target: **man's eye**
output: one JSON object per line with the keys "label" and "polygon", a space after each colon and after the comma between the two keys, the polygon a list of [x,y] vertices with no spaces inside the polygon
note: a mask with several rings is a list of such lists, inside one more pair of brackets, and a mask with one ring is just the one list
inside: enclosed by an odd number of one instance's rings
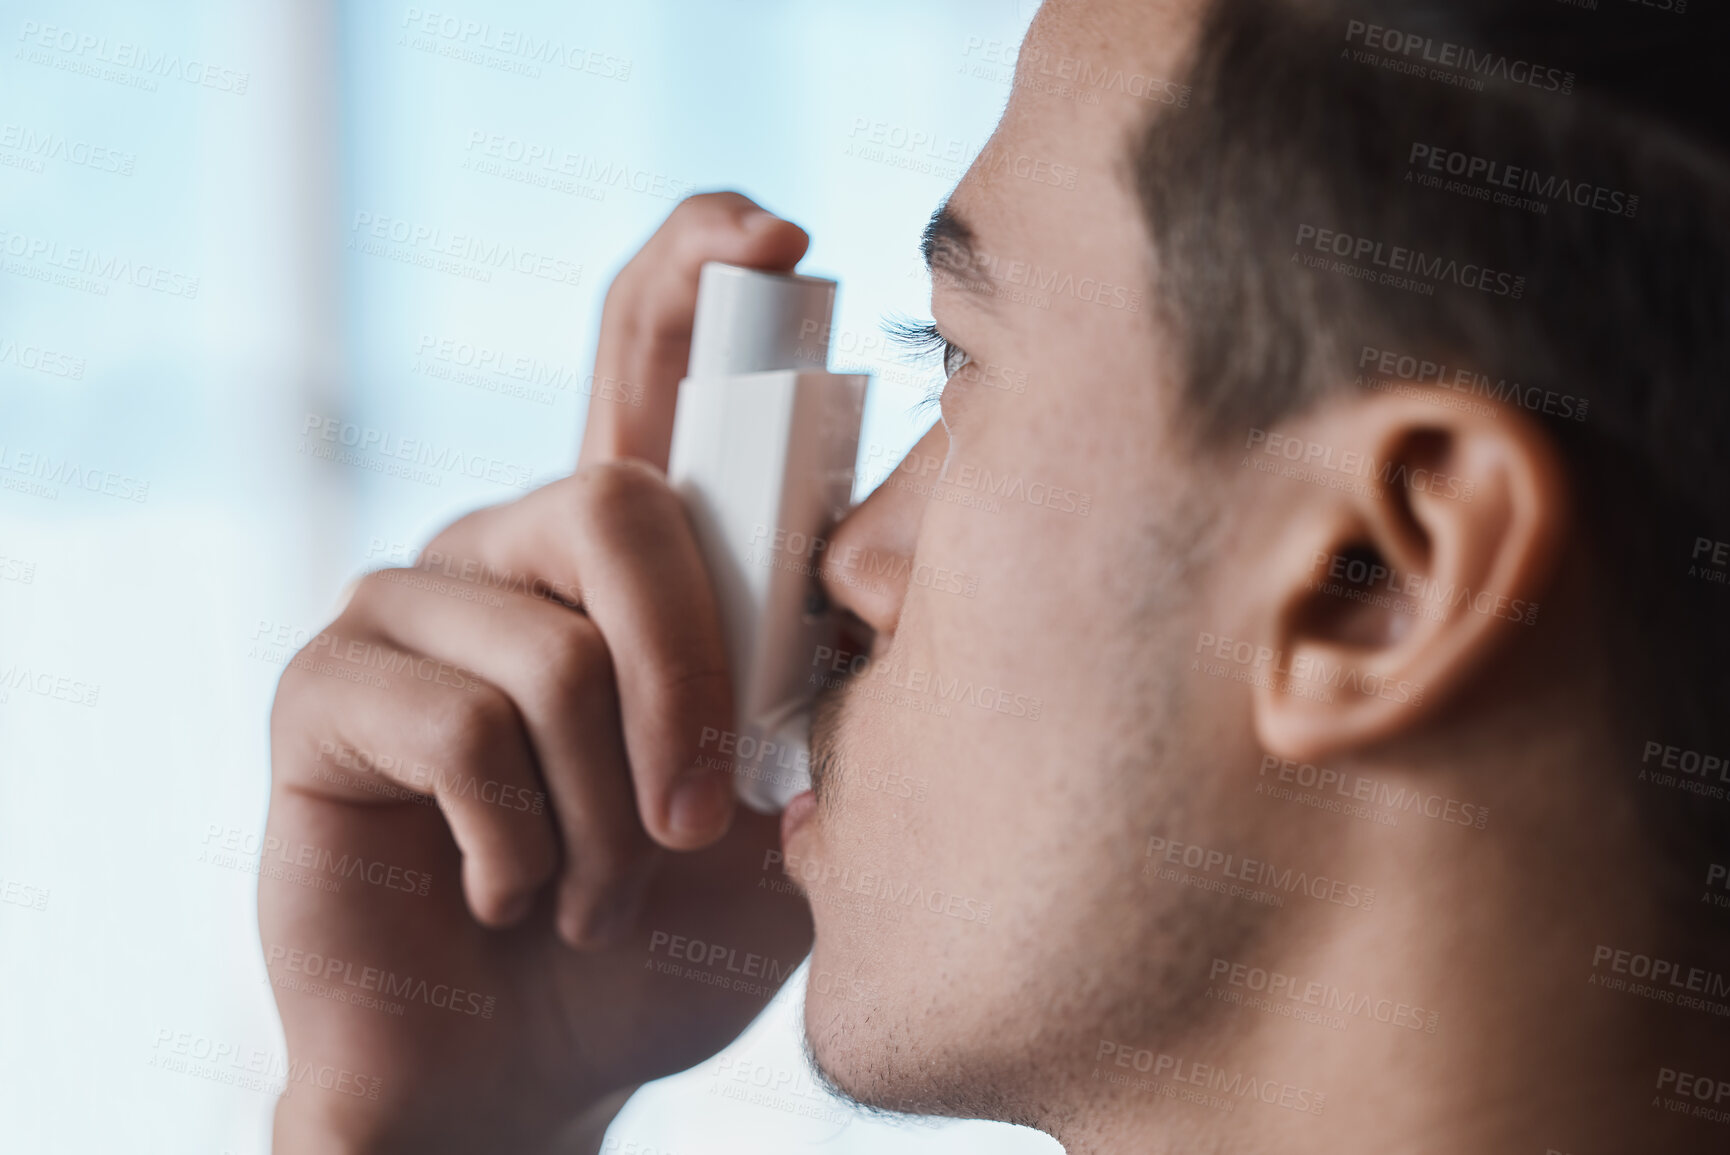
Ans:
{"label": "man's eye", "polygon": [[971,356],[959,346],[943,339],[943,364],[946,379],[953,376],[971,363]]}
{"label": "man's eye", "polygon": [[907,350],[915,361],[940,359],[944,379],[934,383],[928,395],[917,407],[922,410],[939,403],[946,381],[972,362],[971,355],[945,337],[932,322],[919,323],[909,321],[894,320],[885,322],[884,329],[893,343]]}

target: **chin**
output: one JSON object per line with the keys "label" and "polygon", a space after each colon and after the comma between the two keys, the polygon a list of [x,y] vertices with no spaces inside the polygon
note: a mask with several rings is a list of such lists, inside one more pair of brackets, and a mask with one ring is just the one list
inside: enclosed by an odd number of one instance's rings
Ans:
{"label": "chin", "polygon": [[820,941],[813,951],[807,975],[803,1012],[804,1048],[816,1071],[833,1092],[857,1101],[866,1081],[863,1076],[870,1064],[861,1061],[866,1050],[881,1050],[881,1044],[869,1036],[882,1029],[882,1008],[873,983],[863,979],[842,979],[824,957]]}
{"label": "chin", "polygon": [[806,1054],[817,1074],[830,1090],[849,1099],[857,1097],[858,1081],[852,1068],[853,1050],[858,1046],[856,1024],[849,1021],[845,1008],[836,1008],[833,1000],[808,990],[804,1006],[803,1043]]}
{"label": "chin", "polygon": [[863,1002],[862,979],[849,982],[821,979],[829,973],[820,968],[815,954],[808,979],[804,1010],[804,1048],[821,1082],[835,1095],[866,1109],[917,1112],[929,1110],[927,1104],[910,1102],[904,1076],[892,1068],[890,1056],[910,1051],[888,1045],[885,1008],[879,1003]]}
{"label": "chin", "polygon": [[993,1091],[994,1080],[978,1081],[981,1068],[966,1060],[949,1041],[931,1031],[933,1016],[898,1013],[898,1005],[878,993],[872,1001],[863,1001],[862,980],[817,982],[823,972],[820,952],[813,955],[804,1008],[804,1048],[819,1081],[833,1094],[866,1111],[1020,1122],[1020,1113]]}

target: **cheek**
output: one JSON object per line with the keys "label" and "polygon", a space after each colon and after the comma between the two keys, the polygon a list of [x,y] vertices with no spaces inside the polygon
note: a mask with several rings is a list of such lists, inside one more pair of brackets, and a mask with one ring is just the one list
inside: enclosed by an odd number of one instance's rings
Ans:
{"label": "cheek", "polygon": [[[1153,621],[1145,612],[1142,586],[1161,570],[1182,570],[1148,551],[1150,506],[1179,487],[1153,470],[1165,456],[1121,416],[1081,429],[1075,416],[1028,411],[960,428],[942,476],[928,479],[912,571],[895,636],[849,690],[843,727],[850,774],[823,829],[824,850],[852,872],[853,893],[831,889],[817,905],[817,968],[879,985],[887,1020],[917,1026],[922,1010],[941,1000],[983,1033],[1009,992],[1031,990],[1076,967],[1075,942],[1123,940],[1126,910],[1158,911],[1140,887],[1139,857],[1153,815],[1170,814],[1183,759],[1160,765],[1149,756],[1148,728],[1180,747],[1188,717],[1159,719],[1162,683],[1184,678],[1183,622],[1175,612]],[[858,1005],[831,992],[808,1003],[810,1027],[844,1021],[861,1030]],[[974,997],[955,999],[957,983]]]}
{"label": "cheek", "polygon": [[1069,725],[1085,719],[1084,705],[1099,702],[1101,676],[1091,638],[1121,631],[1120,603],[1108,591],[1112,575],[1122,575],[1125,533],[1098,509],[1100,477],[1086,459],[1051,433],[1054,415],[1034,415],[1030,397],[993,397],[994,409],[951,442],[946,469],[929,494],[896,645],[904,665],[932,672],[943,713],[925,721],[926,738],[940,749],[957,751],[963,765],[986,759],[1023,764]]}
{"label": "cheek", "polygon": [[[1159,475],[1160,463],[1180,460],[1155,445],[1159,424],[1152,413],[1110,413],[1100,406],[1063,406],[1032,394],[989,398],[996,407],[966,415],[987,418],[963,427],[950,446],[948,469],[928,497],[901,622],[885,662],[919,710],[872,702],[872,738],[895,764],[928,767],[932,795],[922,814],[946,825],[913,852],[932,857],[961,844],[975,852],[952,866],[979,887],[1013,878],[1018,848],[1039,847],[1113,820],[1105,791],[1091,786],[1151,708],[1161,680],[1177,677],[1176,621],[1151,621],[1145,610],[1147,586],[1156,573],[1183,571],[1150,549],[1150,519],[1179,519],[1181,509],[1155,510],[1160,497],[1180,491],[1180,478]],[[961,574],[959,587],[938,580]]]}
{"label": "cheek", "polygon": [[848,777],[824,840],[839,862],[880,873],[890,884],[940,893],[939,910],[908,908],[906,918],[881,928],[885,935],[984,941],[990,912],[1020,905],[1097,821],[1106,801],[1085,782],[1106,760],[1100,745],[1119,729],[1110,723],[1136,679],[1101,662],[1092,634],[1122,632],[1122,622],[1101,623],[1117,603],[1099,604],[1097,578],[1111,534],[1079,504],[1087,494],[1046,470],[1018,469],[954,453],[948,480],[930,498],[897,633],[847,693]]}

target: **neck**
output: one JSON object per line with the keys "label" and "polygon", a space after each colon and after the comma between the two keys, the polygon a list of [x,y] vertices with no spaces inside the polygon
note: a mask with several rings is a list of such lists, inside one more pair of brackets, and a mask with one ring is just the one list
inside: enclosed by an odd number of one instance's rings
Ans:
{"label": "neck", "polygon": [[[1723,1151],[1727,1124],[1694,1116],[1695,1103],[1730,1114],[1730,1093],[1718,1104],[1682,1076],[1730,1080],[1723,1042],[1726,1021],[1705,1008],[1685,1009],[1690,967],[1724,971],[1664,935],[1653,909],[1654,877],[1628,864],[1647,861],[1630,815],[1589,790],[1559,798],[1555,783],[1581,780],[1579,763],[1511,784],[1526,798],[1497,798],[1486,830],[1418,819],[1350,833],[1331,868],[1341,877],[1375,880],[1375,909],[1320,908],[1291,911],[1254,958],[1211,960],[1203,995],[1210,1005],[1183,1036],[1114,1044],[1078,1082],[1078,1093],[1051,1129],[1072,1155],[1159,1151],[1355,1155],[1534,1155],[1612,1150]],[[1639,955],[1679,964],[1677,996],[1638,994]],[[1529,787],[1546,780],[1551,788],[1541,807]],[[1710,1000],[1708,977],[1693,992]]]}

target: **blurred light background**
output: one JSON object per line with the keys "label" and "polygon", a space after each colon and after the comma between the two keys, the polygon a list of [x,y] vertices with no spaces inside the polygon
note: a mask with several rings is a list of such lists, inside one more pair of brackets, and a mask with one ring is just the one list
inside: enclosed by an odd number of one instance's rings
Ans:
{"label": "blurred light background", "polygon": [[[876,372],[862,445],[899,456],[931,420],[918,404],[937,376],[884,348],[883,318],[924,315],[928,290],[916,253],[919,229],[993,128],[1033,0],[640,0],[627,4],[467,1],[463,7],[335,0],[1,2],[0,10],[0,600],[0,1152],[263,1153],[284,1051],[255,932],[255,856],[222,857],[224,843],[257,844],[267,803],[267,713],[281,667],[324,623],[345,580],[368,569],[401,564],[444,522],[564,474],[575,463],[603,293],[613,274],[686,192],[734,187],[805,226],[815,239],[803,269],[842,279],[831,367]],[[640,1091],[612,1128],[606,1149],[638,1155],[797,1151],[1054,1152],[1045,1136],[991,1124],[866,1120],[823,1094],[807,1075],[794,1026],[802,974],[727,1055]],[[399,470],[378,451],[328,460],[329,427],[427,444],[488,468]],[[539,276],[485,259],[499,251],[534,255]]]}

